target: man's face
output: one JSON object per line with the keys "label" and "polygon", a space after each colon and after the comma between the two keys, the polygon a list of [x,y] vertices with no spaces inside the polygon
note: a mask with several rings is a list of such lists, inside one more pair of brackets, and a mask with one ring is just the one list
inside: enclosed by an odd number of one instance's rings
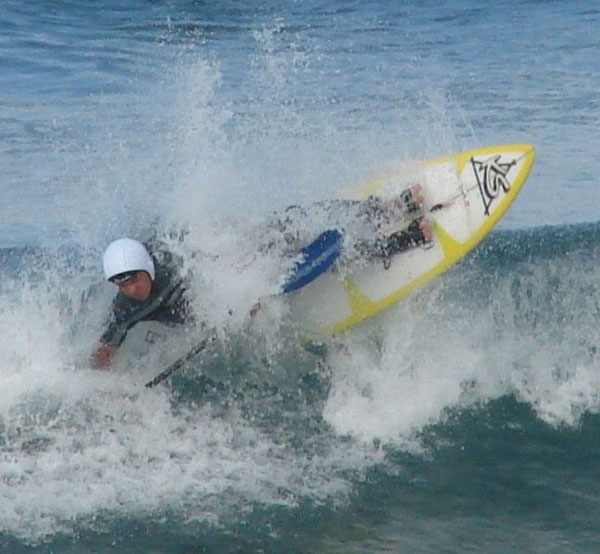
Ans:
{"label": "man's face", "polygon": [[147,272],[143,271],[137,271],[128,279],[118,285],[119,291],[126,296],[139,301],[145,301],[150,295],[152,286],[152,282]]}

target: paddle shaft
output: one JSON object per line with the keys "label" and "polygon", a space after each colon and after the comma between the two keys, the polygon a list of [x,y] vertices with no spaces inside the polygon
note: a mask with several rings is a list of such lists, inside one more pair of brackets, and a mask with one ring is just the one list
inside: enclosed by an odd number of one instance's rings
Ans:
{"label": "paddle shaft", "polygon": [[145,384],[145,387],[151,388],[165,380],[175,372],[182,368],[189,360],[204,350],[207,346],[209,342],[208,336],[195,346],[184,356],[174,362],[150,381]]}
{"label": "paddle shaft", "polygon": [[[337,259],[341,253],[342,235],[336,230],[328,230],[323,233],[310,245],[301,251],[302,261],[296,264],[292,270],[292,274],[282,288],[282,293],[289,293],[309,283],[329,268]],[[204,350],[215,335],[211,332],[208,337],[204,339],[190,350],[186,355],[174,362],[150,381],[145,384],[146,388],[151,388],[164,381],[181,368],[192,358]]]}

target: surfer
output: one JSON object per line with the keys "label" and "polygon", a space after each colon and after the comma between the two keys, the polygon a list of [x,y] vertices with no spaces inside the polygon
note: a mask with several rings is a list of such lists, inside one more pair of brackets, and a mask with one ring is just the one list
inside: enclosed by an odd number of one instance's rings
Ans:
{"label": "surfer", "polygon": [[187,281],[179,275],[179,268],[174,256],[166,250],[157,246],[148,250],[142,243],[130,238],[121,238],[111,243],[104,252],[103,259],[104,272],[106,279],[118,287],[118,293],[114,299],[110,316],[105,330],[100,339],[100,343],[92,354],[91,365],[97,369],[109,367],[117,350],[124,340],[129,330],[138,322],[148,320],[156,321],[169,325],[177,325],[192,320],[189,304],[185,296]]}

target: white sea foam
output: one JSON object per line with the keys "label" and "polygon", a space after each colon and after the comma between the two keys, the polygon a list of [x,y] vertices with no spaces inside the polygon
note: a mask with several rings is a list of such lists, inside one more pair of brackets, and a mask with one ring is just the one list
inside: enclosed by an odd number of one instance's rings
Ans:
{"label": "white sea foam", "polygon": [[[538,264],[516,267],[502,279],[492,275],[481,274],[490,281],[484,286],[477,284],[468,270],[452,274],[396,307],[379,319],[376,340],[365,340],[365,328],[329,360],[334,369],[332,390],[324,411],[325,416],[338,432],[348,433],[368,442],[376,438],[394,443],[416,437],[424,427],[444,420],[448,410],[469,408],[511,394],[530,405],[540,418],[553,425],[577,425],[583,413],[596,413],[600,408],[600,378],[597,374],[596,327],[597,308],[589,305],[590,293],[596,289],[597,271],[584,260],[542,260]],[[468,291],[475,283],[476,288],[471,296]]]}

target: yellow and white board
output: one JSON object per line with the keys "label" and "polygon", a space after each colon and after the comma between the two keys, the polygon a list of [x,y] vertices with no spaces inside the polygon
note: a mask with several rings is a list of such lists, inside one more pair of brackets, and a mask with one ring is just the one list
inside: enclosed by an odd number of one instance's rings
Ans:
{"label": "yellow and white board", "polygon": [[421,247],[395,255],[386,269],[380,259],[358,265],[355,271],[346,269],[343,273],[330,270],[302,289],[291,295],[292,312],[299,317],[303,327],[320,333],[331,334],[340,332],[380,312],[446,270],[464,256],[484,238],[505,213],[521,189],[531,169],[535,155],[533,146],[526,144],[507,144],[476,149],[437,159],[400,165],[384,175],[353,188],[344,197],[351,199],[366,198],[371,195],[390,199],[412,185],[420,184],[425,199],[424,212],[433,227],[433,244],[427,248]]}

